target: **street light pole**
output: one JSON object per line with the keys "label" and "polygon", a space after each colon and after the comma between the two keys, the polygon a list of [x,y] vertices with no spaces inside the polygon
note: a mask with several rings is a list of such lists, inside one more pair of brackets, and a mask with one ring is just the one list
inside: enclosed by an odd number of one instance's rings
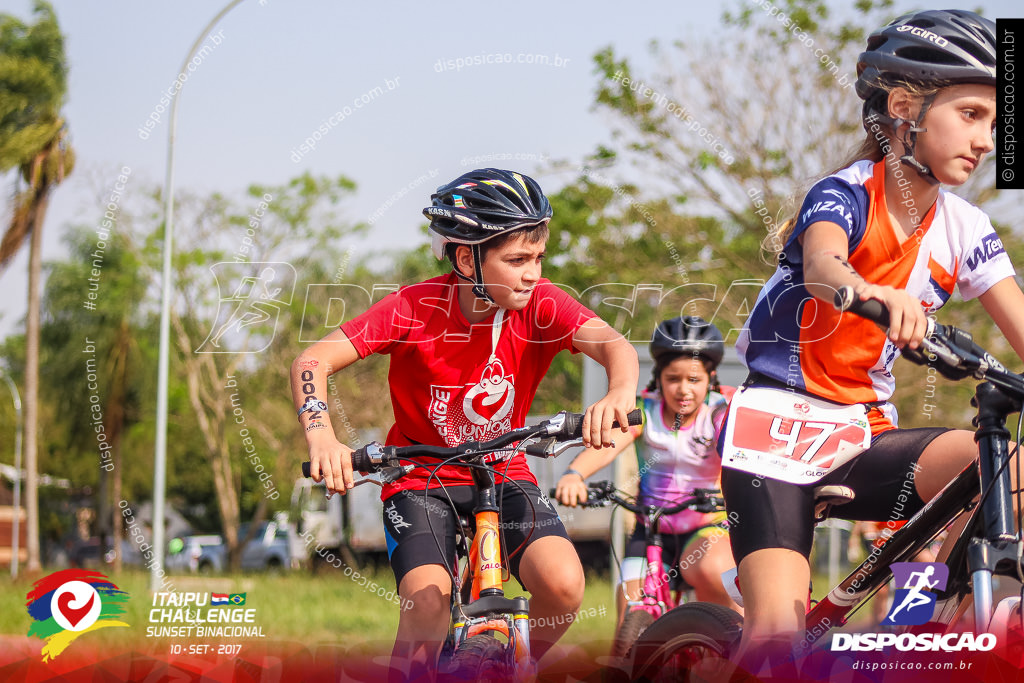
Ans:
{"label": "street light pole", "polygon": [[0,369],[12,395],[16,417],[15,460],[15,476],[13,498],[13,505],[14,509],[12,533],[12,548],[11,576],[14,580],[18,577],[20,548],[19,544],[21,476],[23,426],[22,405],[19,392],[16,385],[7,373]]}
{"label": "street light pole", "polygon": [[[158,374],[157,417],[154,465],[153,538],[155,559],[151,569],[150,589],[155,592],[160,588],[163,570],[165,541],[164,515],[166,479],[166,442],[167,430],[170,306],[172,280],[174,172],[174,146],[178,104],[184,82],[173,96],[169,121],[168,152],[165,183],[165,202],[164,206],[165,226],[163,252],[162,292],[159,345]],[[222,18],[243,0],[232,0],[209,23],[200,34],[189,51],[178,73],[183,74],[207,35]]]}

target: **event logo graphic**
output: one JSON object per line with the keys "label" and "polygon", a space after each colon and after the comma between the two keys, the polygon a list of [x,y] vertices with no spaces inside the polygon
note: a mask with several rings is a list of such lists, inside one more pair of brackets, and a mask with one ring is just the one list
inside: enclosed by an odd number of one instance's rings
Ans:
{"label": "event logo graphic", "polygon": [[53,573],[37,581],[27,596],[27,612],[34,619],[27,636],[40,638],[46,641],[42,649],[42,661],[50,661],[63,652],[75,639],[86,633],[108,627],[128,627],[128,624],[118,619],[125,611],[128,594],[122,591],[105,576],[99,572],[76,569],[68,569]]}
{"label": "event logo graphic", "polygon": [[941,563],[904,562],[891,564],[891,568],[897,588],[890,611],[881,624],[886,625],[919,625],[928,622],[934,613],[936,598],[935,591],[940,591],[946,588],[948,577],[948,567]]}

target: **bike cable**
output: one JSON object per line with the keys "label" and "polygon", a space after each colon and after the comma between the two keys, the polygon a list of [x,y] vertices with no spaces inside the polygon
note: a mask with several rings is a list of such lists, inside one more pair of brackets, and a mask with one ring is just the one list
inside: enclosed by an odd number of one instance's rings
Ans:
{"label": "bike cable", "polygon": [[[462,542],[465,555],[469,555],[466,543],[468,537],[466,529],[448,490],[437,475],[440,469],[447,465],[473,467],[477,465],[460,460],[465,457],[483,454],[480,452],[471,452],[457,454],[443,460],[432,467],[428,465],[421,465],[431,470],[425,485],[425,491],[429,491],[431,482],[436,476],[441,492],[445,495],[452,510],[458,530],[462,537]],[[441,558],[445,558],[445,553],[437,534],[434,530],[431,518],[428,514],[426,517],[428,529]],[[452,568],[446,565],[446,570],[454,586],[458,584],[458,578]]]}
{"label": "bike cable", "polygon": [[[510,554],[507,550],[504,534],[504,525],[499,525],[499,541],[501,549],[506,561],[503,565],[503,581],[510,580],[511,576],[510,566],[512,558],[524,550],[532,537],[536,520],[536,508],[526,491],[518,482],[507,478],[507,472],[513,459],[521,449],[525,447],[529,437],[519,442],[506,462],[505,468],[501,475],[504,483],[511,483],[520,491],[530,508],[531,512],[530,530],[524,539]],[[498,505],[499,509],[499,520],[503,509],[503,499],[505,490],[504,486],[499,495]]]}

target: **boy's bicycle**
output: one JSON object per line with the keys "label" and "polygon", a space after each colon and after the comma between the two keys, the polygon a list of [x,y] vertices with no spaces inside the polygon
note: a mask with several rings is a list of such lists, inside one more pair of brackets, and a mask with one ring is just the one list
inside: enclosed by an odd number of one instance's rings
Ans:
{"label": "boy's bicycle", "polygon": [[[949,379],[981,378],[972,403],[978,410],[973,422],[980,453],[978,466],[968,466],[873,554],[808,611],[801,655],[831,629],[846,624],[850,616],[892,577],[890,564],[910,561],[963,511],[971,515],[944,562],[950,569],[946,588],[938,593],[932,620],[925,625],[908,627],[910,633],[929,641],[929,648],[939,636],[962,629],[961,619],[973,605],[973,634],[994,633],[996,642],[1006,645],[1008,636],[1020,639],[1016,626],[1023,625],[1020,596],[1006,598],[993,606],[993,576],[1006,576],[1018,581],[1024,573],[1024,549],[1015,521],[1011,477],[1007,465],[1018,450],[1009,451],[1010,434],[1005,425],[1008,415],[1021,411],[1024,400],[1024,377],[1012,372],[973,342],[969,333],[930,321],[926,337],[918,351],[904,350],[903,356],[914,362],[928,365]],[[631,666],[634,680],[684,680],[699,661],[703,669],[714,658],[729,659],[739,641],[743,619],[730,609],[706,603],[687,603],[669,612],[649,627],[633,647]],[[859,302],[850,288],[842,288],[836,296],[836,305],[888,328],[888,312],[876,301]]]}
{"label": "boy's bicycle", "polygon": [[[660,530],[661,518],[689,509],[704,513],[725,511],[724,502],[719,489],[695,489],[677,501],[660,505],[641,505],[622,495],[609,480],[589,483],[586,502],[579,503],[581,507],[596,508],[614,504],[637,515],[637,523],[642,526],[646,541],[645,560],[641,593],[638,600],[628,600],[622,621],[616,631],[611,653],[613,657],[626,657],[635,641],[647,628],[669,610],[682,602],[683,594],[689,589],[673,566],[671,575],[665,571],[663,563],[663,541]],[[672,576],[678,578],[674,596]]]}
{"label": "boy's bicycle", "polygon": [[[456,681],[490,681],[519,680],[532,676],[533,664],[530,653],[529,601],[526,597],[507,598],[502,588],[506,556],[500,538],[500,510],[494,475],[501,469],[483,464],[482,458],[493,453],[506,453],[510,458],[521,451],[537,457],[554,457],[567,449],[581,444],[583,415],[563,412],[538,424],[513,430],[488,441],[471,441],[456,447],[417,445],[398,447],[371,443],[351,453],[353,470],[369,475],[356,482],[388,483],[396,481],[419,466],[434,470],[444,465],[462,465],[471,468],[477,496],[472,519],[459,518],[456,548],[456,566],[448,569],[452,580],[450,628],[441,650],[438,673]],[[443,460],[432,464],[409,463],[409,459],[426,456]],[[628,414],[629,424],[635,425],[641,422],[641,412],[637,410]],[[310,476],[310,462],[302,464],[303,475]]]}

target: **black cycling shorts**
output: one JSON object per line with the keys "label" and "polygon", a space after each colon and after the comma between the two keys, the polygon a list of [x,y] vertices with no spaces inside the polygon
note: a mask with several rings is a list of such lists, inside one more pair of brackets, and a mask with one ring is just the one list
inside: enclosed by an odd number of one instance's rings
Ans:
{"label": "black cycling shorts", "polygon": [[814,488],[825,485],[846,485],[855,491],[855,500],[831,509],[830,516],[850,520],[883,521],[908,519],[923,507],[924,503],[918,494],[914,482],[917,461],[930,442],[950,429],[944,428],[891,429],[876,436],[869,448],[849,462],[812,484],[799,485],[759,476],[727,467],[722,470],[722,487],[730,522],[729,527],[731,546],[736,564],[756,550],[771,548],[786,548],[810,557],[814,526]]}
{"label": "black cycling shorts", "polygon": [[[476,495],[475,486],[450,486],[445,489],[448,495],[438,488],[428,490],[425,498],[424,491],[400,491],[384,502],[383,518],[390,562],[398,585],[409,571],[422,565],[437,564],[452,568],[455,562],[455,545],[459,514],[472,521]],[[568,539],[568,535],[551,502],[534,484],[526,481],[496,485],[496,497],[501,508],[500,524],[503,549],[506,558],[529,537],[529,542],[508,560],[508,568],[520,583],[519,563],[526,547],[542,537],[559,536]],[[449,495],[457,513],[453,515]]]}

